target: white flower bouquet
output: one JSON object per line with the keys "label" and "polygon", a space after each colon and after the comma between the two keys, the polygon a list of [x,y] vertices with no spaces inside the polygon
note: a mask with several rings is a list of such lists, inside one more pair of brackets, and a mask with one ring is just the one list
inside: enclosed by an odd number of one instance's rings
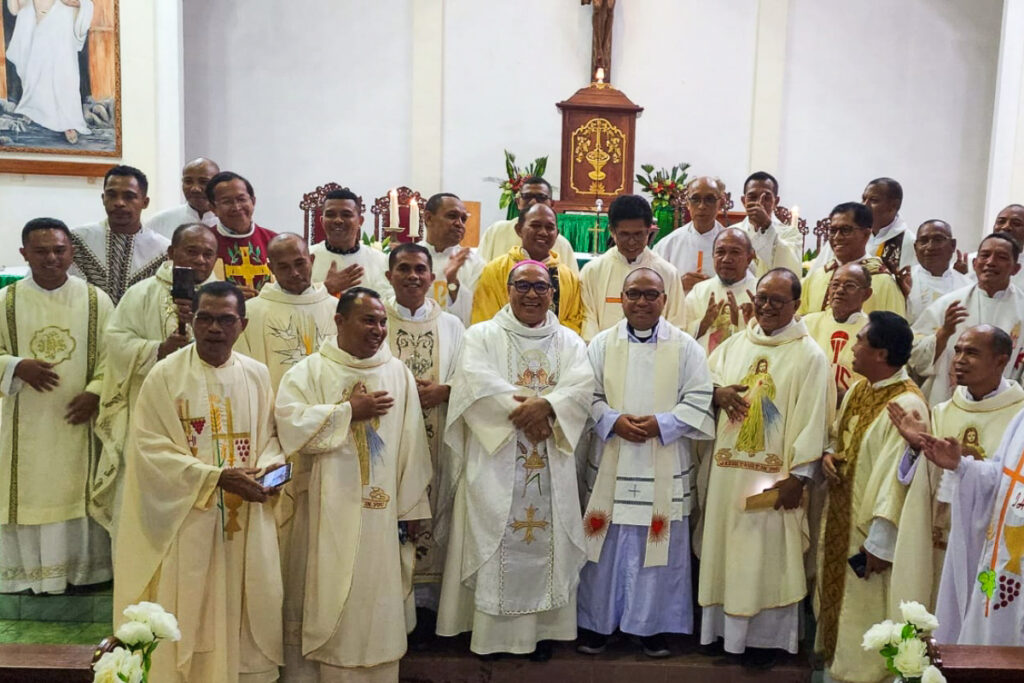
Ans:
{"label": "white flower bouquet", "polygon": [[159,604],[148,602],[140,602],[125,609],[123,614],[128,620],[120,625],[113,635],[120,645],[103,654],[93,665],[95,683],[148,683],[152,654],[161,640],[179,641],[181,637],[176,618]]}
{"label": "white flower bouquet", "polygon": [[924,606],[916,602],[901,602],[900,607],[904,622],[884,621],[871,627],[863,636],[862,647],[866,651],[876,650],[886,659],[886,668],[901,681],[908,683],[945,683],[946,679],[939,669],[932,664],[927,652],[927,645],[920,637],[938,628],[938,621]]}

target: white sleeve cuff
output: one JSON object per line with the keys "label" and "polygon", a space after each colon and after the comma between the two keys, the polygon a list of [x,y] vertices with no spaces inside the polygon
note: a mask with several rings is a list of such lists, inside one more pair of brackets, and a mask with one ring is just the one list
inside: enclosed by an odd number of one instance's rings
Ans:
{"label": "white sleeve cuff", "polygon": [[0,393],[7,396],[12,396],[17,393],[24,386],[24,382],[20,379],[14,376],[17,365],[24,359],[15,357],[15,360],[7,365],[2,377],[0,377]]}
{"label": "white sleeve cuff", "polygon": [[887,562],[892,562],[897,534],[897,527],[888,520],[877,516],[872,520],[867,539],[864,544],[865,550],[874,556]]}

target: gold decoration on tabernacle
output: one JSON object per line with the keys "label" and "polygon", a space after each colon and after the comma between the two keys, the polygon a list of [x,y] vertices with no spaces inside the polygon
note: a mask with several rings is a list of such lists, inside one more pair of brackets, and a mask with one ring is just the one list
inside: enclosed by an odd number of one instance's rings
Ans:
{"label": "gold decoration on tabernacle", "polygon": [[618,187],[608,190],[604,182],[608,176],[604,169],[610,163],[613,167],[622,164],[627,141],[626,134],[605,118],[594,118],[589,120],[572,133],[572,153],[575,163],[580,164],[586,161],[592,169],[586,175],[591,181],[588,188],[582,189],[576,186],[576,176],[575,171],[571,177],[572,189],[581,195],[615,196],[624,190],[624,174],[620,174]]}

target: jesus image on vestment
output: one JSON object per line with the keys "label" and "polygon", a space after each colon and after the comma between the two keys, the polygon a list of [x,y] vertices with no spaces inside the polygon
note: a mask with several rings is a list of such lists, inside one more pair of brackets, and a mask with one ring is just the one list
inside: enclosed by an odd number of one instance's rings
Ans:
{"label": "jesus image on vestment", "polygon": [[778,424],[781,416],[773,401],[776,394],[776,387],[773,379],[768,370],[768,362],[766,358],[758,358],[752,370],[742,380],[742,384],[748,388],[745,397],[749,404],[747,415],[743,419],[735,445],[736,450],[748,453],[751,457],[765,450],[766,438],[766,430]]}

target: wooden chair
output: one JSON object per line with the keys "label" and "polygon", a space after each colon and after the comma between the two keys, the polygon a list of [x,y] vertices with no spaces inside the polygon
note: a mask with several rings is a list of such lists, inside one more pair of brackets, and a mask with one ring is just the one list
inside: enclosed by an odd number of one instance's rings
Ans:
{"label": "wooden chair", "polygon": [[826,217],[818,221],[817,222],[813,231],[816,242],[816,250],[820,251],[822,244],[828,241],[828,233],[831,223],[830,218]]}
{"label": "wooden chair", "polygon": [[[390,224],[390,199],[389,192],[375,199],[370,210],[374,217],[374,240],[381,241],[385,238],[390,237],[392,243],[398,242],[403,243],[418,241],[424,235],[424,216],[426,200],[422,197],[420,193],[405,186],[395,188],[398,201],[398,226],[401,230],[394,233],[385,230]],[[409,237],[409,203],[412,199],[416,201],[420,209],[419,230],[420,237],[414,239]]]}
{"label": "wooden chair", "polygon": [[[311,245],[324,241],[326,237],[322,224],[322,206],[328,193],[335,190],[348,189],[334,182],[328,182],[312,191],[304,194],[298,207],[304,212],[303,227],[303,238]],[[361,214],[365,214],[365,207],[360,195],[359,200],[359,209]]]}
{"label": "wooden chair", "polygon": [[[807,221],[803,218],[799,218],[797,228],[801,235],[801,251],[800,256],[801,260],[806,249],[806,238],[809,231]],[[789,225],[792,219],[792,213],[790,209],[777,204],[774,212],[777,219],[783,223]]]}

